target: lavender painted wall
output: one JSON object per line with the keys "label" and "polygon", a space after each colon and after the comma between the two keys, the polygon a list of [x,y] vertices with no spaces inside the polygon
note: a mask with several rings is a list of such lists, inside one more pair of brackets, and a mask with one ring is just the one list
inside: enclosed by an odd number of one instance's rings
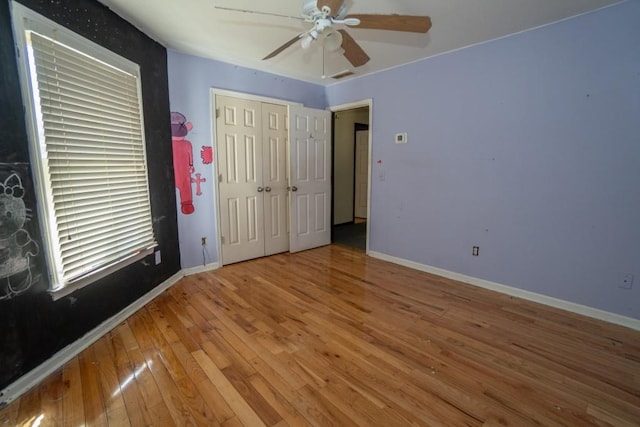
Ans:
{"label": "lavender painted wall", "polygon": [[[546,27],[329,87],[326,94],[330,106],[373,97],[373,157],[371,250],[635,318],[640,318],[640,47],[640,1],[631,1]],[[626,291],[617,287],[625,274],[635,274],[634,288]],[[407,145],[394,145],[394,133],[409,132]],[[480,245],[480,257],[470,256],[473,245]]]}
{"label": "lavender painted wall", "polygon": [[[321,86],[238,66],[169,51],[168,56],[169,87],[171,111],[181,112],[193,124],[193,128],[185,138],[192,143],[193,149],[195,174],[200,173],[207,181],[201,185],[202,196],[195,196],[195,184],[193,187],[195,212],[188,215],[182,214],[178,206],[178,225],[182,268],[187,268],[217,262],[219,257],[216,251],[217,234],[214,186],[216,155],[215,150],[213,164],[204,165],[200,157],[201,146],[213,146],[213,128],[211,106],[211,89],[215,88],[302,103],[308,107],[324,109],[326,105],[325,89]],[[207,246],[204,252],[201,243],[201,237],[207,237]]]}

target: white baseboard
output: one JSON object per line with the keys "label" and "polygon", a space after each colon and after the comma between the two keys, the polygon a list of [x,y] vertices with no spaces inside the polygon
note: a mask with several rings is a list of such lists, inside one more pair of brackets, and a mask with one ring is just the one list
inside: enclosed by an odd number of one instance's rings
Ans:
{"label": "white baseboard", "polygon": [[475,286],[495,291],[534,302],[561,309],[578,314],[615,324],[623,326],[636,330],[640,330],[640,320],[623,316],[613,313],[536,293],[489,281],[438,268],[377,252],[371,251],[367,254],[372,257],[408,267],[417,270],[426,272]]}
{"label": "white baseboard", "polygon": [[70,360],[103,336],[128,318],[141,308],[150,302],[185,276],[183,271],[178,272],[124,309],[102,323],[79,339],[56,353],[49,359],[24,375],[0,392],[0,408],[5,406],[33,387],[40,383]]}
{"label": "white baseboard", "polygon": [[212,263],[201,266],[194,267],[182,269],[182,272],[184,276],[188,276],[215,270],[219,268],[221,268],[220,267],[219,263],[215,262],[217,263]]}

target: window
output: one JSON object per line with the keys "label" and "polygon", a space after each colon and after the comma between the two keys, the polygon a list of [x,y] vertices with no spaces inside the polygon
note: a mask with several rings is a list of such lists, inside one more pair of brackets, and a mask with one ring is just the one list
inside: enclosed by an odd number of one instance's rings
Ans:
{"label": "window", "polygon": [[24,99],[28,103],[27,120],[30,129],[31,155],[41,210],[41,223],[46,233],[47,257],[53,291],[72,290],[90,283],[151,253],[157,244],[153,233],[147,174],[139,70],[138,66],[81,37],[14,2],[13,6],[14,26],[19,47],[20,64]]}

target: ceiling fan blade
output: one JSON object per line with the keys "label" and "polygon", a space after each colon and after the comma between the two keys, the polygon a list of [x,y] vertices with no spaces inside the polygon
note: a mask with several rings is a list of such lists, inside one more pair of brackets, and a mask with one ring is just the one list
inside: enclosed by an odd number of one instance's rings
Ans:
{"label": "ceiling fan blade", "polygon": [[270,54],[263,58],[263,60],[267,60],[272,58],[276,56],[298,41],[305,33],[301,33],[290,40],[272,52]]}
{"label": "ceiling fan blade", "polygon": [[349,62],[355,67],[361,66],[367,63],[370,59],[370,58],[357,42],[346,32],[346,30],[341,29],[337,30],[342,34],[343,39],[342,43],[342,47],[344,50],[344,55]]}
{"label": "ceiling fan blade", "polygon": [[320,11],[324,6],[328,6],[331,10],[331,15],[333,16],[337,16],[345,0],[318,0],[317,3],[317,7]]}
{"label": "ceiling fan blade", "polygon": [[388,15],[368,14],[356,14],[352,15],[347,15],[345,19],[350,18],[357,18],[361,22],[358,28],[386,30],[409,32],[424,33],[428,32],[432,25],[430,17],[426,16],[402,15],[392,14]]}

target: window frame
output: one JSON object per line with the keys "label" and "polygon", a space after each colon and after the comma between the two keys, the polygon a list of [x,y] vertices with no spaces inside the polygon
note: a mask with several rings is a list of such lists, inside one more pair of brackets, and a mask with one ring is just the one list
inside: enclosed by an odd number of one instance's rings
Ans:
{"label": "window frame", "polygon": [[[25,118],[29,143],[29,149],[39,209],[39,219],[43,234],[44,250],[49,278],[49,291],[54,300],[67,295],[74,291],[99,280],[150,255],[158,245],[153,228],[153,218],[149,185],[148,168],[142,92],[142,85],[139,65],[58,24],[51,20],[12,0],[11,6],[13,29],[16,44],[20,83],[25,110]],[[153,245],[106,265],[101,266],[66,283],[62,283],[60,248],[61,242],[56,229],[56,215],[53,209],[53,198],[48,169],[46,146],[42,126],[38,124],[39,117],[39,95],[36,91],[36,85],[32,82],[31,59],[27,50],[27,31],[32,31],[49,38],[83,54],[135,77],[137,86],[137,98],[140,116],[140,126],[146,183],[147,197],[149,205],[149,220],[152,227]]]}

